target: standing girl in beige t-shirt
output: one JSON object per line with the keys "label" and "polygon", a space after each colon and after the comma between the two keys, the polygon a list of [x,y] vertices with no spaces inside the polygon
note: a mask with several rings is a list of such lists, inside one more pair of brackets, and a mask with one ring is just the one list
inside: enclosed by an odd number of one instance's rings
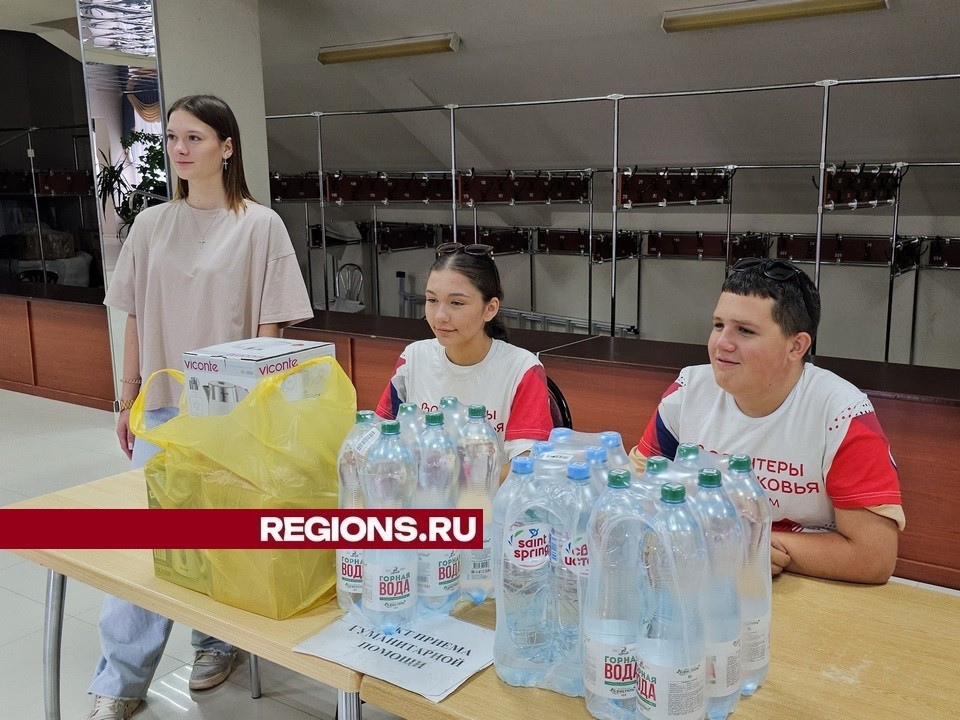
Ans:
{"label": "standing girl in beige t-shirt", "polygon": [[[238,125],[230,107],[216,96],[200,95],[177,99],[167,113],[166,141],[168,157],[178,176],[174,201],[142,210],[125,242],[104,303],[128,314],[125,328],[122,387],[117,435],[134,468],[141,467],[158,449],[131,434],[128,410],[139,392],[141,380],[157,370],[181,365],[183,351],[258,336],[279,336],[282,327],[312,317],[313,312],[291,241],[277,213],[254,202],[245,182]],[[127,719],[145,698],[171,629],[173,621],[107,595],[99,624],[102,655],[89,690],[95,700],[90,719],[121,720]],[[189,689],[205,690],[224,682],[232,669],[236,648],[194,630],[193,641],[196,653]],[[147,403],[146,425],[155,426],[176,416],[179,389],[166,379],[152,384]]]}

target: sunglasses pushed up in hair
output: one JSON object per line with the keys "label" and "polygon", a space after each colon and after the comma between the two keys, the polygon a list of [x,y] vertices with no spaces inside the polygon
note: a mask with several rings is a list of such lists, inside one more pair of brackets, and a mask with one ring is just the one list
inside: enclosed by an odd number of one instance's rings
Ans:
{"label": "sunglasses pushed up in hair", "polygon": [[800,269],[784,260],[754,257],[740,259],[732,268],[733,273],[759,268],[764,276],[779,282],[784,282],[796,279],[799,284]]}
{"label": "sunglasses pushed up in hair", "polygon": [[464,244],[457,242],[447,242],[436,247],[436,256],[439,257],[443,255],[454,254],[460,252],[475,256],[484,256],[492,258],[494,251],[494,247],[486,244]]}

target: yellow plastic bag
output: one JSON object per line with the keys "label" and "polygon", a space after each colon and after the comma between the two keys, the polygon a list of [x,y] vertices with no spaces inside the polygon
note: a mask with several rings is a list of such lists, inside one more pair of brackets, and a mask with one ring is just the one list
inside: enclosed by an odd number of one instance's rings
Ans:
{"label": "yellow plastic bag", "polygon": [[[183,382],[183,373],[171,370],[160,371],[149,378],[131,411],[130,424],[134,434],[162,448],[145,466],[150,507],[215,509],[220,508],[306,509],[338,507],[337,453],[356,416],[356,393],[349,379],[332,357],[310,359],[292,370],[262,379],[228,415],[197,417],[186,414],[182,399],[179,416],[148,431],[144,422],[144,405],[150,383],[163,372]],[[333,550],[154,550],[155,573],[158,577],[209,595],[218,601],[276,619],[284,619],[330,599],[335,591],[335,563]],[[289,403],[282,390],[284,380],[301,371],[320,374],[320,396]]]}

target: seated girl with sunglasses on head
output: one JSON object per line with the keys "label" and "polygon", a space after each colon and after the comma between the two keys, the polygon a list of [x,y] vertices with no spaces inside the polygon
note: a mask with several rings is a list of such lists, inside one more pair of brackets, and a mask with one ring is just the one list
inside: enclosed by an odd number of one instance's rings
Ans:
{"label": "seated girl with sunglasses on head", "polygon": [[393,376],[383,393],[377,408],[379,417],[394,419],[402,402],[414,403],[425,410],[438,408],[441,397],[455,395],[463,405],[483,404],[493,427],[503,443],[507,457],[511,458],[528,450],[536,440],[546,440],[552,428],[545,371],[542,365],[532,353],[506,342],[507,330],[498,314],[503,295],[503,288],[490,245],[447,243],[439,246],[426,283],[426,319],[436,338],[412,343],[401,353]]}
{"label": "seated girl with sunglasses on head", "polygon": [[723,285],[707,346],[710,364],[685,368],[667,390],[631,457],[641,470],[649,456],[660,455],[673,458],[680,443],[691,443],[718,454],[744,453],[753,457],[754,469],[766,491],[773,515],[772,574],[787,571],[812,576],[867,583],[885,583],[896,563],[899,531],[905,526],[896,465],[869,398],[856,387],[832,373],[807,362],[820,318],[820,294],[807,275],[792,264],[778,260],[747,258],[739,261]]}

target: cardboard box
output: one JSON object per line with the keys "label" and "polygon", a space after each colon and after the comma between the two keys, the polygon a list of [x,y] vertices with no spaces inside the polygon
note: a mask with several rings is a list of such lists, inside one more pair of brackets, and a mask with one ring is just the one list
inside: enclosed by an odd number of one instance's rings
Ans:
{"label": "cardboard box", "polygon": [[[188,413],[194,416],[222,415],[231,411],[261,379],[294,368],[310,359],[326,356],[335,357],[335,346],[331,343],[314,342],[273,338],[254,338],[209,347],[184,353],[183,357]],[[284,396],[291,402],[317,396],[323,387],[330,367],[321,365],[290,376],[283,383]]]}

